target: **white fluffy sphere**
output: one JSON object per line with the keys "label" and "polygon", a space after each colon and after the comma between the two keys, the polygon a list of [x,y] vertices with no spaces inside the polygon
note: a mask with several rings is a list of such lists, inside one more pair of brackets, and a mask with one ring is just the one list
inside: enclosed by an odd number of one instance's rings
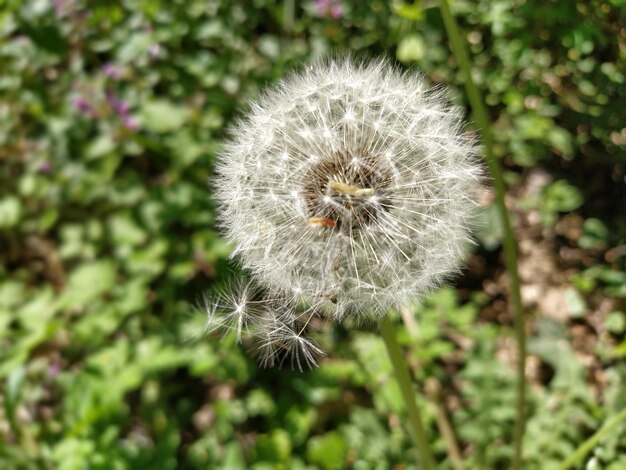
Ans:
{"label": "white fluffy sphere", "polygon": [[441,88],[429,89],[420,75],[400,72],[385,60],[365,64],[348,59],[319,61],[287,77],[264,93],[232,130],[232,136],[219,156],[215,184],[220,219],[228,239],[234,242],[236,256],[258,284],[284,299],[313,306],[335,319],[380,315],[400,304],[422,296],[459,268],[470,239],[470,227],[481,188],[481,169],[474,140],[464,133],[461,109],[451,106]]}

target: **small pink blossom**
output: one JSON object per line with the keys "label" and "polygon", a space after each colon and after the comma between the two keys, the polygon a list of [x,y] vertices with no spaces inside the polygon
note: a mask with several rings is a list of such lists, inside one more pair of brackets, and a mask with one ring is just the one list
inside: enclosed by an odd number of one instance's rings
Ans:
{"label": "small pink blossom", "polygon": [[121,79],[121,70],[115,65],[111,63],[106,63],[102,68],[102,73],[107,77],[117,81]]}
{"label": "small pink blossom", "polygon": [[121,116],[125,115],[129,112],[129,107],[127,103],[117,98],[111,90],[106,90],[105,93],[106,100],[109,105],[114,111],[116,113]]}
{"label": "small pink blossom", "polygon": [[93,116],[94,111],[91,103],[86,99],[82,96],[78,95],[72,98],[71,102],[75,109],[81,114],[88,116]]}
{"label": "small pink blossom", "polygon": [[331,17],[334,19],[338,19],[342,17],[343,13],[341,2],[338,0],[316,0],[315,5],[317,16],[324,17]]}
{"label": "small pink blossom", "polygon": [[162,49],[160,45],[156,43],[152,43],[149,47],[148,51],[151,58],[156,59],[162,56]]}
{"label": "small pink blossom", "polygon": [[58,376],[61,371],[61,365],[57,362],[52,362],[48,367],[48,373],[49,377],[54,379]]}
{"label": "small pink blossom", "polygon": [[49,160],[45,160],[39,165],[38,170],[40,173],[47,174],[51,173],[51,172],[53,168],[52,164]]}
{"label": "small pink blossom", "polygon": [[134,131],[138,130],[139,126],[137,121],[130,115],[129,110],[129,105],[124,101],[117,98],[111,90],[105,90],[105,97],[107,102],[114,112],[117,114],[121,121],[123,126],[128,129]]}
{"label": "small pink blossom", "polygon": [[128,115],[125,115],[121,117],[121,119],[122,123],[125,128],[132,131],[136,131],[140,128],[138,123],[132,116]]}
{"label": "small pink blossom", "polygon": [[75,6],[75,0],[54,0],[53,5],[54,3],[54,7],[56,18],[60,18],[68,14]]}

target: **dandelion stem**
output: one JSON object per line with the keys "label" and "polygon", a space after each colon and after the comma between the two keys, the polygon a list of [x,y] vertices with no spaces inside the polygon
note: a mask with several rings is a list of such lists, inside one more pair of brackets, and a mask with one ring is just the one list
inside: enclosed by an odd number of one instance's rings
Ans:
{"label": "dandelion stem", "polygon": [[626,421],[626,408],[619,413],[608,420],[605,423],[599,430],[577,448],[575,452],[570,455],[558,468],[561,470],[567,470],[581,461],[604,437],[610,433],[619,425]]}
{"label": "dandelion stem", "polygon": [[283,5],[283,29],[288,33],[292,32],[294,23],[295,9],[294,0],[284,0]]}
{"label": "dandelion stem", "polygon": [[436,468],[428,443],[425,430],[422,423],[420,412],[415,400],[415,393],[411,381],[408,367],[397,339],[395,325],[388,315],[381,320],[380,330],[393,366],[394,372],[406,406],[412,431],[411,433],[413,440],[422,462],[422,467],[426,470],[433,470]]}
{"label": "dandelion stem", "polygon": [[[448,418],[444,404],[441,399],[441,384],[436,378],[432,377],[427,380],[425,387],[425,392],[430,404],[435,408],[435,417],[438,430],[446,446],[451,467],[455,470],[464,470],[463,461],[461,453],[453,427]],[[406,305],[402,304],[398,309],[403,323],[414,345],[418,343],[419,337],[419,329],[417,323],[413,314]]]}
{"label": "dandelion stem", "polygon": [[517,268],[518,260],[517,244],[514,237],[510,219],[505,203],[505,186],[500,165],[493,148],[493,136],[490,125],[487,112],[480,93],[472,78],[470,62],[457,24],[452,14],[447,0],[440,0],[439,3],[445,27],[449,37],[453,52],[464,75],[466,92],[473,112],[474,119],[481,132],[485,150],[487,164],[492,177],[496,195],[496,204],[504,233],[504,253],[510,286],[510,294],[513,306],[515,329],[518,351],[516,405],[516,422],[514,436],[514,454],[512,466],[513,470],[520,469],[523,461],[522,446],[525,427],[525,413],[526,391],[525,370],[526,342],[523,312],[520,291],[520,280]]}

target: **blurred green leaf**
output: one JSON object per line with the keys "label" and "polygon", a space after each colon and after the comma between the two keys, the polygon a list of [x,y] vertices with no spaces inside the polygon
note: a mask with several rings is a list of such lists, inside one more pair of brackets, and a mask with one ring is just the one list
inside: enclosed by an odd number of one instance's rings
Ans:
{"label": "blurred green leaf", "polygon": [[112,262],[103,260],[80,266],[70,274],[68,284],[59,300],[59,304],[64,307],[75,308],[85,307],[102,294],[109,291],[113,286],[117,278],[116,270]]}
{"label": "blurred green leaf", "polygon": [[551,225],[555,223],[559,212],[567,212],[572,211],[580,207],[583,202],[583,197],[581,191],[564,180],[560,180],[548,185],[543,191],[539,207],[539,211],[544,224]]}
{"label": "blurred green leaf", "polygon": [[142,107],[141,112],[142,122],[147,129],[157,133],[168,132],[174,131],[180,129],[186,122],[189,113],[187,109],[164,100],[154,100],[146,102]]}
{"label": "blurred green leaf", "polygon": [[615,334],[620,334],[626,331],[626,313],[618,311],[613,311],[608,314],[605,320],[604,325],[607,330]]}
{"label": "blurred green leaf", "polygon": [[321,436],[316,436],[310,439],[307,444],[307,458],[310,462],[318,465],[325,470],[332,470],[345,468],[345,458],[347,451],[347,444],[339,432],[329,432]]}
{"label": "blurred green leaf", "polygon": [[9,196],[0,200],[0,229],[12,227],[16,225],[19,221],[21,217],[22,208],[21,203],[19,199],[13,196]]}
{"label": "blurred green leaf", "polygon": [[42,16],[33,21],[31,21],[19,18],[20,32],[29,38],[40,48],[49,52],[60,56],[66,54],[68,49],[68,44],[55,24],[51,24],[44,20]]}
{"label": "blurred green leaf", "polygon": [[503,239],[503,229],[498,214],[497,208],[494,203],[486,207],[481,208],[477,216],[477,222],[476,235],[477,237],[485,248],[492,250],[501,244]]}
{"label": "blurred green leaf", "polygon": [[584,249],[601,249],[606,248],[608,244],[609,232],[607,228],[602,221],[596,218],[589,218],[584,221],[583,228],[584,233],[578,240],[578,245]]}
{"label": "blurred green leaf", "polygon": [[414,21],[421,20],[424,15],[422,4],[421,0],[417,0],[412,3],[406,3],[400,0],[393,0],[392,5],[393,10],[395,14],[403,18]]}
{"label": "blurred green leaf", "polygon": [[565,293],[565,300],[568,311],[571,317],[576,318],[580,318],[584,316],[587,310],[587,305],[585,301],[578,291],[572,288],[568,288]]}
{"label": "blurred green leaf", "polygon": [[115,143],[110,135],[101,135],[92,142],[89,146],[86,151],[86,155],[90,158],[96,158],[101,157],[110,153],[114,151],[116,147]]}
{"label": "blurred green leaf", "polygon": [[258,436],[255,449],[258,461],[263,461],[277,463],[286,463],[288,460],[291,453],[291,443],[288,435],[283,429],[276,429],[269,434],[262,434]]}
{"label": "blurred green leaf", "polygon": [[425,43],[421,36],[416,34],[412,34],[403,38],[398,45],[396,56],[400,61],[406,63],[420,60],[424,57],[425,51]]}

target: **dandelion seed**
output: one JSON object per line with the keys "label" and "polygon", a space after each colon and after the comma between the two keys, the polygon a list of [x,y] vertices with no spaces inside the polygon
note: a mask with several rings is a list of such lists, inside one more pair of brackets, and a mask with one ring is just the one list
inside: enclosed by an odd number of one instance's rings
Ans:
{"label": "dandelion seed", "polygon": [[304,336],[302,332],[292,328],[286,324],[282,324],[280,329],[273,332],[275,338],[274,343],[276,348],[274,354],[275,355],[282,350],[285,352],[280,363],[282,365],[289,358],[292,369],[296,367],[301,371],[305,368],[310,368],[317,365],[316,357],[324,355],[323,351],[309,339]]}
{"label": "dandelion seed", "polygon": [[[242,266],[250,272],[255,282],[292,309],[303,305],[307,314],[323,315],[334,320],[379,318],[394,307],[422,297],[458,269],[471,239],[470,228],[481,190],[481,168],[477,160],[478,150],[473,139],[463,132],[461,110],[449,104],[442,89],[429,89],[420,75],[401,73],[384,60],[367,64],[347,59],[319,61],[268,90],[251,108],[249,114],[236,125],[219,158],[215,186],[220,220]],[[269,363],[274,363],[277,344],[290,349],[294,366],[311,365],[321,350],[302,335],[304,331],[282,320],[266,328]]]}
{"label": "dandelion seed", "polygon": [[231,286],[218,292],[214,298],[206,298],[205,303],[207,314],[207,329],[212,330],[233,331],[236,333],[237,341],[241,342],[242,336],[249,331],[249,328],[259,324],[259,317],[264,314],[264,305],[265,301],[259,299],[258,290],[254,284],[250,282],[240,281]]}

